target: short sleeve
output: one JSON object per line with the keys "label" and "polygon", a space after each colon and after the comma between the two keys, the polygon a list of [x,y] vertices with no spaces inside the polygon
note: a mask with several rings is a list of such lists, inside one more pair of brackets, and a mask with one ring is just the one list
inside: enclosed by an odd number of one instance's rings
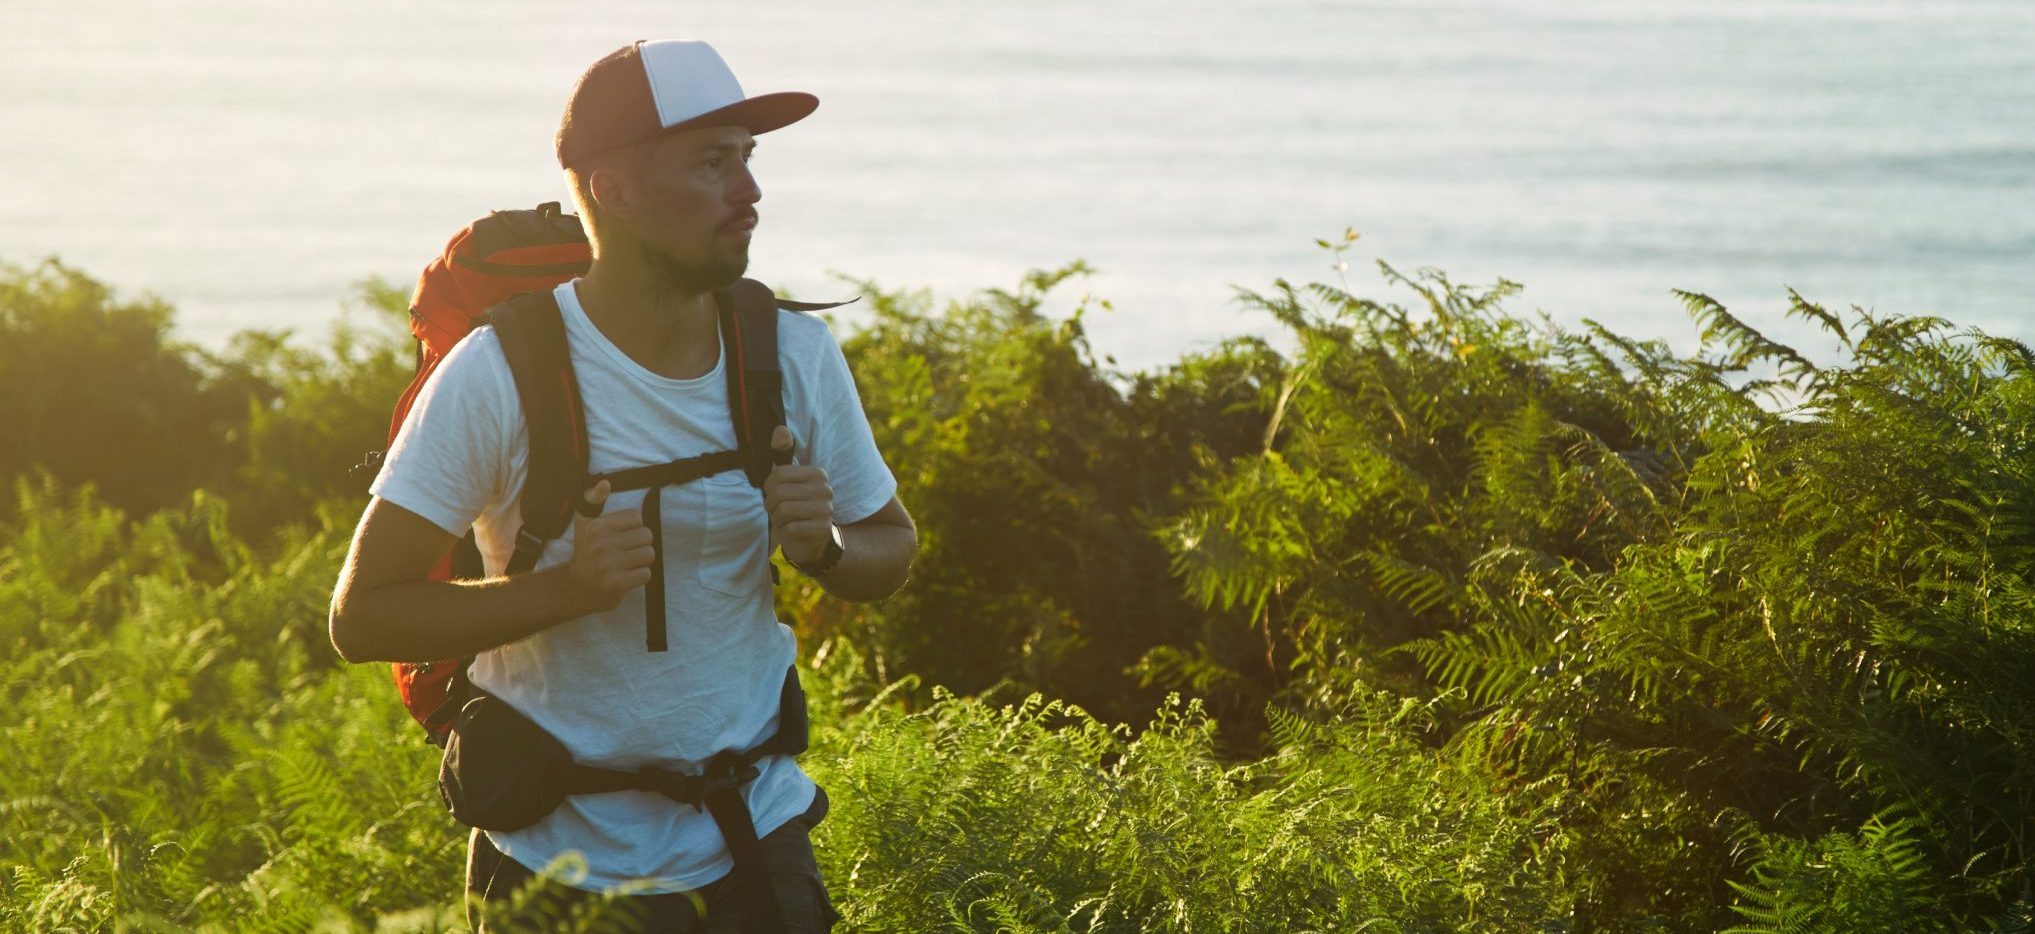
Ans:
{"label": "short sleeve", "polygon": [[866,519],[887,504],[896,493],[896,482],[877,446],[844,355],[823,321],[808,316],[787,314],[780,332],[791,333],[794,326],[809,342],[788,363],[799,368],[796,376],[806,403],[788,412],[788,422],[801,442],[798,460],[825,468],[834,494],[836,522],[850,524]]}
{"label": "short sleeve", "polygon": [[513,382],[491,328],[482,328],[465,337],[440,363],[419,394],[398,433],[370,490],[374,495],[417,514],[453,535],[463,535],[482,513],[505,498],[517,417]]}

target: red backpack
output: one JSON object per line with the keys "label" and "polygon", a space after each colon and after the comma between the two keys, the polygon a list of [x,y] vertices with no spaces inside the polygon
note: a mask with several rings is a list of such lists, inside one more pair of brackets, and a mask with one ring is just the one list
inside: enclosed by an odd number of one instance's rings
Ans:
{"label": "red backpack", "polygon": [[[459,231],[421,275],[409,306],[410,330],[419,342],[416,373],[394,408],[388,436],[392,442],[422,387],[451,348],[477,326],[494,326],[512,373],[528,427],[528,476],[520,505],[523,523],[506,574],[529,572],[547,543],[568,529],[581,492],[591,485],[584,421],[561,318],[551,288],[588,270],[592,255],[580,220],[551,201],[531,210],[496,211]],[[645,514],[661,509],[661,489],[738,468],[759,491],[775,460],[768,441],[784,417],[776,338],[777,310],[812,311],[845,303],[806,303],[777,299],[765,285],[746,278],[715,293],[738,450],[608,473],[612,491],[646,489]],[[475,693],[465,677],[470,658],[393,664],[393,677],[406,709],[424,728],[430,741],[442,745],[460,707]],[[665,651],[661,526],[649,522],[658,556],[646,594],[646,644],[650,651]],[[434,569],[432,580],[479,578],[485,574],[470,531]]]}

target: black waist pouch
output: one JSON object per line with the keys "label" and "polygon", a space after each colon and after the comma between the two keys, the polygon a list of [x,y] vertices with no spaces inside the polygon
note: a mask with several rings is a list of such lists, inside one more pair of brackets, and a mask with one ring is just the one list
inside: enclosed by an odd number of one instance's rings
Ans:
{"label": "black waist pouch", "polygon": [[559,806],[566,796],[562,774],[572,759],[563,744],[501,699],[482,693],[463,706],[447,740],[439,774],[440,791],[454,818],[466,826],[505,833],[532,825]]}

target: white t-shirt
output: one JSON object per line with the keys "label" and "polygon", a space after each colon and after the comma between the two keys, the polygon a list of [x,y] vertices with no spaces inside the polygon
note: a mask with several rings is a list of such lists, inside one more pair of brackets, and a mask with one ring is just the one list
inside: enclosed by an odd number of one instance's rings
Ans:
{"label": "white t-shirt", "polygon": [[[664,580],[669,652],[646,651],[643,592],[639,587],[612,609],[562,623],[476,656],[472,680],[549,731],[582,763],[621,770],[649,765],[692,774],[721,750],[752,748],[774,734],[783,679],[796,654],[794,633],[774,617],[768,572],[767,519],[760,494],[738,469],[663,491]],[[458,343],[427,382],[389,451],[371,492],[457,535],[472,527],[488,573],[501,574],[512,551],[527,463],[527,426],[494,329],[480,328]],[[592,473],[610,472],[736,448],[722,360],[705,376],[680,381],[653,374],[624,355],[585,317],[571,281],[556,288],[585,415]],[[503,853],[536,870],[572,850],[584,855],[589,871],[579,887],[599,890],[640,882],[648,892],[696,889],[724,875],[733,865],[710,815],[651,792],[575,796],[533,827],[488,836]],[[786,411],[798,461],[827,469],[839,524],[869,518],[893,497],[896,483],[876,448],[844,357],[823,320],[781,310],[778,335]],[[791,759],[770,756],[744,790],[760,836],[811,806],[815,786]],[[572,553],[571,531],[549,544],[536,568],[563,565]],[[606,509],[639,509],[644,491],[613,493]]]}

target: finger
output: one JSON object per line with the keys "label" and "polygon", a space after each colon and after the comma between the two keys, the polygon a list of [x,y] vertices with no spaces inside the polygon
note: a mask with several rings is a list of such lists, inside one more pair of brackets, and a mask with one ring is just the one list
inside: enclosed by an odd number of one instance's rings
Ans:
{"label": "finger", "polygon": [[829,522],[818,519],[804,519],[798,521],[785,523],[783,538],[809,544],[816,544],[831,537]]}
{"label": "finger", "polygon": [[772,522],[776,522],[831,514],[833,499],[830,491],[822,487],[766,499],[766,511]]}
{"label": "finger", "polygon": [[781,522],[791,522],[820,519],[830,519],[833,513],[831,499],[802,499],[784,503],[779,509],[777,517]]}
{"label": "finger", "polygon": [[773,477],[780,483],[806,483],[826,480],[828,475],[824,468],[812,465],[778,465],[773,472]]}
{"label": "finger", "polygon": [[603,531],[615,533],[629,532],[640,529],[648,533],[640,512],[632,509],[619,509],[602,515],[591,522]]}
{"label": "finger", "polygon": [[787,527],[785,534],[780,537],[779,542],[780,550],[790,558],[795,554],[808,559],[818,555],[831,538],[825,531],[825,523],[806,522]]}
{"label": "finger", "polygon": [[630,569],[648,568],[655,563],[655,553],[653,549],[646,545],[641,547],[628,549],[620,554],[618,559],[622,567]]}
{"label": "finger", "polygon": [[780,492],[780,484],[778,480],[776,471],[784,468],[775,468],[767,478],[761,492],[767,514],[773,514],[782,498]]}
{"label": "finger", "polygon": [[601,515],[611,491],[610,482],[603,477],[584,493],[580,503],[575,507],[581,515],[591,518]]}
{"label": "finger", "polygon": [[772,450],[781,453],[791,452],[793,448],[793,437],[787,426],[779,425],[774,430],[771,441]]}
{"label": "finger", "polygon": [[823,480],[816,480],[782,486],[775,491],[777,495],[765,501],[768,507],[772,498],[780,506],[796,502],[820,501],[831,502],[833,498],[833,492],[830,484]]}
{"label": "finger", "polygon": [[780,490],[818,484],[824,485],[830,482],[829,475],[821,468],[805,466],[779,466],[773,472],[772,476],[766,483],[766,490]]}

